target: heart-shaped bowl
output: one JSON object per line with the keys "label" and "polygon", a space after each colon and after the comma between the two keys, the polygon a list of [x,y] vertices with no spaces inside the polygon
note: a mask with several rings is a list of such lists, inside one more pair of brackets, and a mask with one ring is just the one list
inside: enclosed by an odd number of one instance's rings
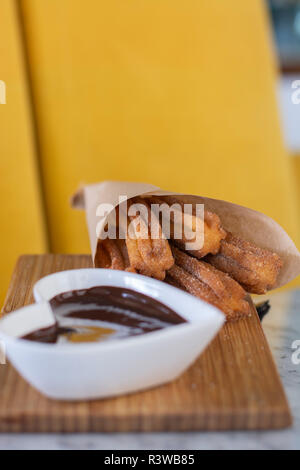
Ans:
{"label": "heart-shaped bowl", "polygon": [[[101,398],[120,395],[152,387],[174,380],[184,372],[197,358],[223,325],[225,317],[217,308],[187,293],[160,281],[136,274],[122,271],[102,269],[78,269],[55,273],[41,279],[34,285],[34,296],[37,303],[23,308],[14,313],[5,315],[0,321],[0,337],[5,344],[8,358],[21,375],[33,386],[48,397],[61,400],[81,400]],[[22,339],[16,335],[14,329],[17,322],[12,319],[16,313],[25,325],[27,317],[32,319],[44,315],[49,315],[49,300],[57,294],[72,290],[89,288],[103,285],[107,285],[132,289],[155,299],[167,305],[188,322],[137,336],[94,343],[66,344],[51,344],[34,342]]]}

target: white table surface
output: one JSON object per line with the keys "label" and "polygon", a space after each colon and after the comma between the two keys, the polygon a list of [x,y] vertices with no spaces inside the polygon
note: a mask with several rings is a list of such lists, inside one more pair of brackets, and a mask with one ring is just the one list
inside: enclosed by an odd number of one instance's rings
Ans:
{"label": "white table surface", "polygon": [[247,431],[225,432],[144,433],[88,434],[0,434],[0,449],[59,449],[63,450],[82,449],[105,449],[110,450],[121,449],[125,450],[136,449],[149,450],[160,449],[174,450],[205,449],[300,449],[300,365],[292,363],[292,343],[296,340],[300,340],[300,289],[287,292],[274,294],[265,297],[270,299],[272,307],[270,312],[264,319],[262,324],[273,353],[291,407],[294,420],[294,426],[287,430],[251,432]]}

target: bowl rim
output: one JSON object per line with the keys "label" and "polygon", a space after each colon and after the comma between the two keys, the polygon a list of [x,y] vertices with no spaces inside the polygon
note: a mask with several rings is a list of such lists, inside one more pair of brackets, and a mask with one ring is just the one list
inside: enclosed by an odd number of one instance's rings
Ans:
{"label": "bowl rim", "polygon": [[[122,278],[127,277],[155,286],[159,292],[163,289],[173,289],[177,292],[186,294],[197,300],[203,301],[192,295],[187,292],[180,290],[169,284],[163,283],[162,281],[139,274],[121,270],[117,270],[102,268],[79,268],[75,269],[71,269],[57,272],[49,274],[44,276],[34,283],[33,288],[33,296],[36,303],[43,301],[47,301],[47,299],[40,293],[39,289],[41,285],[55,277],[59,278],[69,274],[71,275],[75,273],[90,273],[93,275],[98,273],[102,275],[106,275],[111,278]],[[106,284],[102,281],[99,281],[101,286],[111,285],[113,284]],[[68,291],[64,290],[60,290],[57,295]],[[144,294],[150,297],[154,297],[149,294]],[[118,285],[117,283],[115,287],[124,287]],[[135,288],[129,287],[133,290]]]}
{"label": "bowl rim", "polygon": [[[179,315],[183,318],[186,322],[143,334],[120,339],[116,338],[108,341],[88,343],[80,343],[75,345],[65,344],[57,344],[37,342],[30,341],[19,337],[14,337],[0,331],[0,338],[9,344],[17,344],[24,347],[37,350],[44,351],[48,350],[58,354],[62,352],[69,354],[83,353],[84,351],[89,352],[94,349],[101,350],[120,349],[136,345],[137,347],[141,342],[146,343],[161,339],[166,336],[180,335],[195,330],[201,329],[203,325],[201,318],[197,319],[188,320],[180,310],[176,308],[174,295],[170,295],[171,302],[167,304]],[[112,277],[120,278],[127,277],[138,279],[141,283],[145,282],[157,291],[158,295],[161,290],[169,290],[171,294],[184,298],[192,304],[206,310],[206,314],[210,314],[212,319],[219,323],[219,330],[224,323],[226,317],[221,310],[205,301],[194,296],[171,285],[163,283],[161,281],[137,274],[119,270],[115,270],[100,268],[80,268],[52,273],[43,277],[34,284],[33,293],[35,299],[35,303],[21,307],[18,311],[24,310],[31,307],[36,308],[42,303],[50,303],[38,293],[39,284],[46,282],[50,278],[57,277],[78,271],[93,272],[100,271],[103,275],[108,274]],[[98,285],[106,286],[105,281],[99,281]],[[125,287],[118,283],[117,278],[115,287]],[[36,292],[43,300],[37,300]],[[158,299],[149,293],[145,293],[150,297]],[[0,326],[2,320],[8,313],[4,317],[0,318]],[[64,289],[58,293],[66,292]],[[166,302],[159,300],[163,303]]]}

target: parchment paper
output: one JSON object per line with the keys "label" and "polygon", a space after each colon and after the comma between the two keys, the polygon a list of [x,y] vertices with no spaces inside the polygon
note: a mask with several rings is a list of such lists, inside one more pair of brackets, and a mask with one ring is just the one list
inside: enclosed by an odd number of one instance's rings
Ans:
{"label": "parchment paper", "polygon": [[115,207],[119,201],[119,195],[125,196],[129,199],[136,196],[145,194],[158,195],[175,195],[187,203],[203,203],[206,208],[218,214],[225,229],[251,242],[262,248],[268,249],[279,254],[283,260],[283,265],[274,288],[282,286],[290,281],[300,274],[300,254],[292,240],[280,225],[269,217],[257,211],[228,202],[194,195],[185,195],[168,191],[164,191],[157,187],[149,184],[108,181],[100,183],[83,186],[72,196],[71,203],[73,208],[85,209],[93,262],[96,256],[98,239],[96,233],[97,225],[100,234],[104,229],[107,217],[100,218],[95,215],[99,203],[110,203]]}

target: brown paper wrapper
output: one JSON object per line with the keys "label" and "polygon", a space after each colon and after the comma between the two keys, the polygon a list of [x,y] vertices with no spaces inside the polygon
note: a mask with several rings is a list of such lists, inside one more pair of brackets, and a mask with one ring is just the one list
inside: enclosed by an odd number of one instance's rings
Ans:
{"label": "brown paper wrapper", "polygon": [[300,254],[292,240],[280,225],[268,216],[254,210],[228,202],[194,195],[185,195],[168,191],[164,191],[157,187],[149,184],[124,182],[114,182],[109,181],[81,187],[72,197],[71,204],[73,208],[85,209],[93,260],[94,262],[97,253],[98,239],[96,232],[96,227],[101,237],[108,216],[101,218],[96,215],[98,205],[102,203],[109,203],[114,207],[118,205],[120,195],[125,196],[129,199],[139,195],[175,195],[187,203],[203,203],[205,208],[218,214],[225,229],[255,244],[259,247],[267,249],[280,255],[283,265],[274,288],[283,286],[300,274]]}

